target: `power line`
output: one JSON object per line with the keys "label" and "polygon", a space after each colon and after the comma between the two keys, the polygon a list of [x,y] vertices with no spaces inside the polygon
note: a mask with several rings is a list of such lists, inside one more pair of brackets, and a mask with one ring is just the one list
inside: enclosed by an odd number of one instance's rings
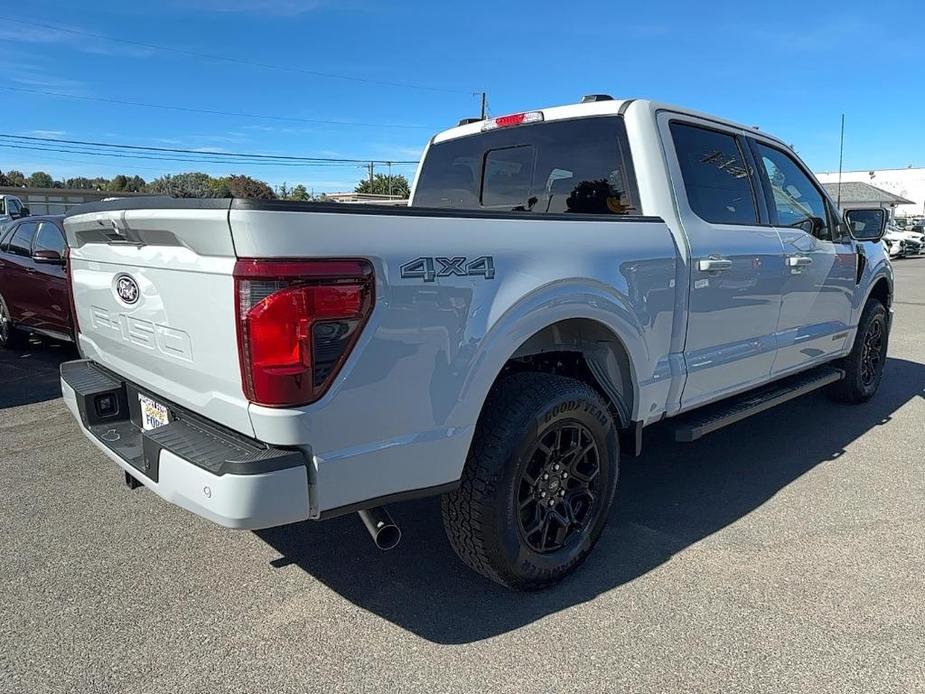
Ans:
{"label": "power line", "polygon": [[400,88],[404,88],[446,93],[471,94],[471,91],[446,88],[410,83],[389,81],[317,71],[291,66],[255,61],[167,46],[113,37],[102,34],[55,25],[32,21],[28,21],[6,16],[0,16],[2,20],[29,27],[37,27],[74,35],[92,38],[159,51],[179,54],[209,60],[302,74],[318,77]]}
{"label": "power line", "polygon": [[[195,158],[177,155],[171,156],[162,156],[146,154],[138,154],[49,147],[37,145],[11,144],[4,142],[0,142],[0,148],[22,150],[37,152],[60,153],[99,158],[107,158],[131,160],[141,160],[190,163],[197,164],[250,167],[255,166],[268,166],[310,168],[350,168],[365,167],[369,165],[368,161],[361,164],[345,162],[331,162],[271,161],[242,159],[225,159],[219,160],[203,158]],[[405,161],[402,165],[417,165]]]}
{"label": "power line", "polygon": [[417,161],[407,160],[364,158],[304,157],[284,155],[273,155],[257,153],[223,152],[211,152],[198,150],[121,144],[78,140],[47,138],[0,133],[0,138],[17,142],[36,142],[59,146],[66,145],[80,145],[88,147],[160,153],[169,153],[190,154],[205,157],[214,157],[218,160],[224,158],[243,158],[247,160],[265,160],[274,163],[280,163],[288,161],[317,163],[322,162],[331,162],[355,164],[386,163],[390,161],[395,164],[417,164]]}
{"label": "power line", "polygon": [[329,125],[361,127],[436,130],[428,126],[344,121],[323,119],[312,119],[290,116],[227,111],[171,105],[156,104],[101,97],[77,95],[37,89],[24,88],[0,85],[0,89],[15,92],[36,94],[68,99],[175,111],[256,119]]}

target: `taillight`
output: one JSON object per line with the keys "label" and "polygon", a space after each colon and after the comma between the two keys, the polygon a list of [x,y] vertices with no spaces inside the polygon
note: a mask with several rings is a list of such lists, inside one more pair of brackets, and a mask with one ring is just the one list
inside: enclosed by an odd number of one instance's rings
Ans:
{"label": "taillight", "polygon": [[312,260],[308,261],[239,259],[234,268],[239,348],[244,394],[253,403],[274,407],[303,405],[315,401],[324,394],[353,347],[372,310],[374,287],[372,266],[365,260]]}
{"label": "taillight", "polygon": [[490,119],[485,122],[482,127],[482,131],[486,131],[501,128],[509,127],[523,124],[541,122],[545,119],[542,111],[532,111],[502,116]]}

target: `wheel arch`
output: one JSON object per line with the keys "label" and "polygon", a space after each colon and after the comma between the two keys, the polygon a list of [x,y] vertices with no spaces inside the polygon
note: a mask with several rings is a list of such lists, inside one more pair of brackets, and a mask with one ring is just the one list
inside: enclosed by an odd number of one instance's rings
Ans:
{"label": "wheel arch", "polygon": [[636,388],[630,355],[622,339],[610,328],[597,320],[586,318],[572,318],[558,321],[539,330],[522,343],[510,357],[496,378],[495,382],[510,370],[559,373],[587,383],[596,389],[609,404],[621,429],[630,425],[636,397]]}
{"label": "wheel arch", "polygon": [[892,303],[893,289],[892,284],[888,278],[884,276],[880,276],[874,283],[865,300],[865,306],[869,299],[874,298],[878,300],[885,308],[889,309]]}

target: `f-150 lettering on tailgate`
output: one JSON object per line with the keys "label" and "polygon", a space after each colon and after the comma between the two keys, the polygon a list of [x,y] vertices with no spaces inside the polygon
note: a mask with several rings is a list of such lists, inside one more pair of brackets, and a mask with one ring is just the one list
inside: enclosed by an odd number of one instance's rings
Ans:
{"label": "f-150 lettering on tailgate", "polygon": [[106,331],[112,336],[146,349],[155,349],[165,355],[185,361],[192,361],[191,339],[188,333],[167,325],[133,317],[123,313],[112,313],[98,306],[91,306],[91,316],[93,327],[101,332]]}

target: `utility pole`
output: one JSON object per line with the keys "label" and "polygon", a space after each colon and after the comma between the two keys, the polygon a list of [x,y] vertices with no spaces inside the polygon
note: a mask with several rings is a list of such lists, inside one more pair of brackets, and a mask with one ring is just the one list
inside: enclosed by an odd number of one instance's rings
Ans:
{"label": "utility pole", "polygon": [[481,119],[484,120],[487,118],[487,94],[484,90],[481,93]]}
{"label": "utility pole", "polygon": [[368,165],[369,179],[370,193],[373,189],[374,171],[374,162],[370,161]]}
{"label": "utility pole", "polygon": [[388,168],[388,176],[389,186],[388,193],[391,199],[392,193],[392,186],[393,182],[392,173],[392,162],[387,162]]}
{"label": "utility pole", "polygon": [[843,162],[844,136],[845,122],[845,114],[843,113],[841,117],[840,153],[839,154],[839,165],[837,189],[837,207],[840,211],[841,191],[841,185]]}

